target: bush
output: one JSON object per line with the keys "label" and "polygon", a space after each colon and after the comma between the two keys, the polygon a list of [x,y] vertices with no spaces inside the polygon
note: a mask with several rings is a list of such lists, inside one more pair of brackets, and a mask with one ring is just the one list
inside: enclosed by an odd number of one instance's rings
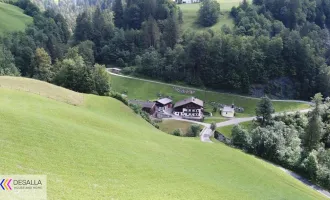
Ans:
{"label": "bush", "polygon": [[190,137],[194,137],[198,136],[201,130],[199,125],[194,124],[190,126],[186,134],[185,135],[185,136]]}
{"label": "bush", "polygon": [[251,142],[251,138],[248,132],[240,127],[239,125],[235,125],[232,130],[232,144],[237,147],[247,150],[249,147],[250,149]]}
{"label": "bush", "polygon": [[137,105],[133,104],[129,104],[129,106],[136,114],[140,114],[140,112],[141,108]]}
{"label": "bush", "polygon": [[126,75],[129,75],[134,73],[135,69],[134,67],[127,67],[123,68],[121,72]]}
{"label": "bush", "polygon": [[216,128],[216,124],[213,122],[212,122],[210,127],[213,132]]}
{"label": "bush", "polygon": [[201,6],[198,12],[199,12],[198,19],[199,24],[204,27],[209,27],[217,23],[220,13],[220,4],[215,0],[204,0],[201,4]]}
{"label": "bush", "polygon": [[173,131],[172,135],[177,136],[181,136],[182,135],[182,131],[179,129],[177,129]]}
{"label": "bush", "polygon": [[120,94],[116,92],[111,92],[110,91],[109,96],[118,100],[122,102],[126,105],[128,105],[128,100]]}

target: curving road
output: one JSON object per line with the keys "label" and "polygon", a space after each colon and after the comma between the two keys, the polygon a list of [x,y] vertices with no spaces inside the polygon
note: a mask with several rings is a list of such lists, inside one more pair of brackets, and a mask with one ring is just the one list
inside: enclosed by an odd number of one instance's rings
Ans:
{"label": "curving road", "polygon": [[[254,117],[238,118],[233,118],[227,121],[221,122],[216,124],[217,127],[222,127],[232,125],[238,124],[244,122],[251,121],[257,118],[256,117],[255,115]],[[288,112],[282,112],[273,114],[273,117],[276,116],[284,114],[284,113],[289,114],[293,114],[297,112],[304,113],[306,113],[310,111],[312,109],[304,109],[304,110]]]}

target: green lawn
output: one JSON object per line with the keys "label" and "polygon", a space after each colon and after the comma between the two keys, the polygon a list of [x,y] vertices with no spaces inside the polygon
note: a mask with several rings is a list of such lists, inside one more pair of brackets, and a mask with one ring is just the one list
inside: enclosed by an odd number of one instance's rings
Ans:
{"label": "green lawn", "polygon": [[228,118],[220,117],[209,117],[205,118],[203,122],[205,123],[209,123],[209,124],[213,122],[216,123],[223,122],[228,120]]}
{"label": "green lawn", "polygon": [[[231,137],[232,130],[235,125],[230,125],[228,126],[220,127],[215,130],[219,132],[228,138],[232,138]],[[249,130],[252,127],[253,123],[252,121],[247,121],[249,122],[243,122],[239,124],[242,128]]]}
{"label": "green lawn", "polygon": [[193,123],[188,122],[184,121],[172,120],[164,120],[160,123],[158,123],[159,126],[162,131],[167,133],[172,134],[174,130],[179,129],[183,132],[181,133],[185,133],[187,132],[189,128]]}
{"label": "green lawn", "polygon": [[[173,137],[158,130],[141,119],[122,103],[112,98],[89,95],[84,95],[84,103],[75,106],[61,101],[57,101],[38,94],[4,88],[0,88],[0,144],[1,152],[0,157],[1,163],[0,174],[43,174],[48,176],[47,187],[48,199],[223,199],[294,199],[305,200],[325,199],[319,193],[301,183],[273,165],[220,143],[214,144],[203,143],[194,138]],[[40,88],[44,87],[40,82]]]}
{"label": "green lawn", "polygon": [[[112,88],[116,91],[121,93],[127,91],[128,99],[133,99],[150,100],[157,99],[157,95],[159,92],[166,96],[171,96],[175,102],[192,95],[187,95],[179,93],[171,86],[158,83],[153,83],[141,80],[132,79],[128,78],[111,75],[111,82]],[[207,102],[216,102],[230,105],[233,103],[237,106],[245,108],[245,112],[237,115],[237,117],[251,116],[255,116],[255,109],[256,105],[259,100],[251,98],[238,96],[230,94],[220,93],[208,91],[197,91],[193,95],[194,96],[203,100]],[[274,107],[276,112],[298,110],[310,107],[309,105],[300,103],[286,102],[273,102]],[[207,111],[212,111],[212,107],[206,103],[205,107]],[[220,115],[218,112],[213,115],[219,117]]]}
{"label": "green lawn", "polygon": [[[178,4],[183,13],[183,21],[184,21],[182,29],[185,30],[191,29],[195,31],[198,30],[205,30],[210,29],[208,28],[202,27],[196,23],[198,15],[198,11],[200,7],[200,3],[196,3],[192,4]],[[211,29],[215,31],[220,29],[224,24],[228,25],[230,27],[234,27],[234,23],[233,19],[229,17],[229,12],[233,6],[238,6],[241,1],[242,0],[217,0],[220,4],[220,8],[222,13],[219,19],[218,23],[217,23],[211,27],[209,28]]]}
{"label": "green lawn", "polygon": [[17,31],[23,31],[28,24],[32,23],[32,17],[28,16],[23,13],[23,10],[15,6],[8,4],[0,2],[0,35],[6,32]]}

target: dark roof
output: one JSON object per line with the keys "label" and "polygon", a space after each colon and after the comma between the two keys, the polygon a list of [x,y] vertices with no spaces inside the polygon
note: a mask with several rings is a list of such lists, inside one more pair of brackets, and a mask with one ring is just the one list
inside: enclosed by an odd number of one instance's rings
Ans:
{"label": "dark roof", "polygon": [[202,107],[203,107],[203,101],[194,97],[190,97],[188,98],[187,98],[178,102],[174,105],[174,108],[179,107],[186,104],[191,103],[193,103]]}
{"label": "dark roof", "polygon": [[139,105],[143,108],[152,108],[155,104],[155,102],[148,101],[136,100],[129,100],[129,103],[132,104]]}
{"label": "dark roof", "polygon": [[172,100],[168,98],[163,98],[156,101],[156,102],[160,103],[164,105],[165,105],[172,102]]}

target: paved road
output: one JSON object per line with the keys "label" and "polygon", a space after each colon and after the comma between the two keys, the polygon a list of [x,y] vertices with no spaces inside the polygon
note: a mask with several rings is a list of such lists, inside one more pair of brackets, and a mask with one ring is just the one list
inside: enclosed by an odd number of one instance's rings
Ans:
{"label": "paved road", "polygon": [[[255,115],[254,117],[238,118],[233,118],[227,121],[221,122],[216,124],[217,127],[222,127],[232,125],[238,124],[244,122],[251,121],[257,118],[256,117]],[[306,113],[310,111],[312,109],[306,109],[302,110],[298,111],[298,112],[302,113]],[[272,114],[274,115],[272,116],[277,116],[285,113],[283,112],[279,113]],[[297,111],[294,111],[290,112],[285,112],[288,114],[293,114],[297,112]]]}
{"label": "paved road", "polygon": [[184,119],[177,117],[173,117],[173,116],[170,118],[164,118],[161,120],[173,120],[184,121],[197,124],[201,125],[205,127],[210,127],[210,124],[196,121]]}
{"label": "paved road", "polygon": [[[107,72],[112,75],[116,76],[123,77],[131,79],[140,80],[142,81],[154,83],[166,85],[174,87],[178,87],[188,89],[197,91],[201,91],[203,92],[206,90],[190,87],[182,86],[173,84],[165,83],[162,82],[145,79],[128,76],[119,74],[113,73],[109,71],[112,68],[107,68]],[[241,95],[236,94],[232,93],[218,92],[207,90],[206,91],[208,92],[233,95],[240,97],[242,97],[252,99],[261,99],[259,98],[253,97]],[[312,104],[311,102],[298,100],[273,100],[271,101],[286,102],[294,102],[301,103]]]}
{"label": "paved road", "polygon": [[205,128],[201,131],[200,136],[201,141],[204,142],[213,143],[210,139],[210,138],[213,134],[213,131],[208,127],[203,127]]}
{"label": "paved road", "polygon": [[325,197],[330,198],[330,192],[327,191],[322,188],[311,183],[311,182],[297,174],[293,172],[278,165],[272,163],[268,161],[265,161],[277,167],[288,174],[301,182],[311,188],[317,191],[325,196]]}

